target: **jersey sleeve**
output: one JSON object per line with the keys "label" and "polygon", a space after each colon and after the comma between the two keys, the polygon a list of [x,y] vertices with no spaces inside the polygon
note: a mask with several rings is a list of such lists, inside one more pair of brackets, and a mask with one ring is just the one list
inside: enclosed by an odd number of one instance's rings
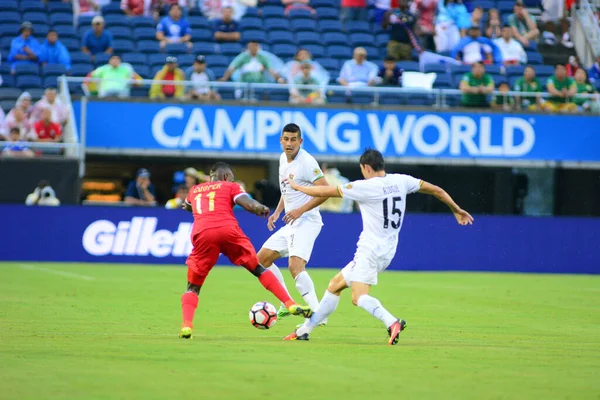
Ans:
{"label": "jersey sleeve", "polygon": [[314,158],[310,157],[307,161],[304,168],[304,172],[306,180],[312,183],[316,182],[315,181],[324,177],[324,175],[316,160]]}
{"label": "jersey sleeve", "polygon": [[231,186],[231,198],[233,203],[235,204],[237,199],[242,196],[247,195],[246,191],[238,184],[234,182]]}
{"label": "jersey sleeve", "polygon": [[415,178],[409,175],[402,175],[404,182],[407,194],[415,193],[415,192],[419,191],[423,183],[423,180]]}
{"label": "jersey sleeve", "polygon": [[192,201],[193,201],[192,197],[193,193],[193,186],[188,192],[187,196],[186,197],[185,201],[188,205],[192,205]]}
{"label": "jersey sleeve", "polygon": [[358,180],[342,185],[338,186],[338,191],[341,196],[342,197],[357,201],[359,202],[368,200],[372,196],[373,190],[370,184],[365,180]]}

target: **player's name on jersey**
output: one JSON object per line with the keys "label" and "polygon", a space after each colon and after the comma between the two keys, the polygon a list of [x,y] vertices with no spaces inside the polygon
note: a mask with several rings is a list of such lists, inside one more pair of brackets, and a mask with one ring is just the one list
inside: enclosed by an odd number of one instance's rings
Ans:
{"label": "player's name on jersey", "polygon": [[108,255],[119,256],[152,256],[160,258],[170,256],[185,257],[190,254],[192,247],[190,236],[193,223],[181,222],[175,232],[163,229],[157,230],[158,219],[154,217],[133,217],[131,221],[121,221],[117,223],[107,220],[99,220],[90,224],[83,233],[82,244],[86,252],[95,256],[104,256]]}
{"label": "player's name on jersey", "polygon": [[383,193],[385,194],[389,194],[396,193],[400,191],[399,187],[397,185],[393,185],[391,186],[383,187]]}
{"label": "player's name on jersey", "polygon": [[196,186],[193,191],[194,193],[201,192],[216,190],[220,189],[222,185],[220,184],[222,183],[214,183],[216,184],[204,185],[200,186]]}

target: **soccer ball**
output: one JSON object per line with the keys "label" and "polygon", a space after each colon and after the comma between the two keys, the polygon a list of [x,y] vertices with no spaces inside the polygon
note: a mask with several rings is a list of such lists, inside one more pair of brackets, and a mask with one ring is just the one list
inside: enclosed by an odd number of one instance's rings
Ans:
{"label": "soccer ball", "polygon": [[249,313],[249,318],[252,325],[258,329],[268,329],[275,325],[277,318],[277,311],[274,305],[267,302],[259,302],[253,305]]}

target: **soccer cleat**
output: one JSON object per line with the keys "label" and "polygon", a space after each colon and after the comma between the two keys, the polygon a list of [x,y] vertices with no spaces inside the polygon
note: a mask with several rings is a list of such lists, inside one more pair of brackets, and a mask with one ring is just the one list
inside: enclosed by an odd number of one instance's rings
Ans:
{"label": "soccer cleat", "polygon": [[[317,326],[318,327],[323,327],[327,326],[327,319],[323,320],[325,321],[320,322]],[[303,323],[296,325],[296,329],[298,329],[304,325],[304,323]]]}
{"label": "soccer cleat", "polygon": [[309,334],[307,333],[304,334],[299,336],[295,333],[297,332],[295,330],[294,332],[287,336],[283,338],[284,341],[301,340],[305,341],[309,341]]}
{"label": "soccer cleat", "polygon": [[291,315],[303,316],[305,318],[310,318],[312,314],[312,309],[308,306],[306,306],[295,304],[291,306],[290,306],[288,310]]}
{"label": "soccer cleat", "polygon": [[192,339],[192,328],[188,327],[183,327],[180,332],[179,337],[179,338],[186,339]]}
{"label": "soccer cleat", "polygon": [[283,305],[281,305],[277,313],[278,320],[279,319],[289,316],[290,315],[291,315],[289,310]]}
{"label": "soccer cleat", "polygon": [[405,329],[407,324],[405,320],[396,320],[388,329],[388,333],[389,337],[388,344],[390,345],[394,345],[398,343],[400,333]]}

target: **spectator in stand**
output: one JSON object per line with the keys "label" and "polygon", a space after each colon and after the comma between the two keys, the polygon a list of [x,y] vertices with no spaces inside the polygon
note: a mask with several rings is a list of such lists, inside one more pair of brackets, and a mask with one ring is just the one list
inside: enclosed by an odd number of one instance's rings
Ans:
{"label": "spectator in stand", "polygon": [[252,83],[265,83],[265,69],[279,83],[283,83],[286,81],[271,67],[271,63],[268,57],[260,52],[260,45],[256,42],[249,42],[247,46],[247,51],[245,51],[232,60],[223,77],[217,80],[222,81],[228,81],[234,72],[239,70],[241,74],[240,79],[241,82]]}
{"label": "spectator in stand", "polygon": [[124,200],[126,204],[145,206],[154,206],[156,205],[154,185],[150,182],[150,172],[144,168],[140,168],[136,174],[136,180],[130,182],[126,191]]}
{"label": "spectator in stand", "polygon": [[216,89],[209,85],[210,82],[216,81],[214,73],[206,66],[206,61],[204,56],[200,55],[195,58],[195,59],[192,67],[187,69],[185,75],[187,80],[193,82],[193,86],[191,86],[186,96],[187,99],[196,99],[206,101],[220,101],[221,98]]}
{"label": "spectator in stand", "polygon": [[94,62],[94,55],[99,53],[112,54],[113,50],[112,46],[113,36],[111,32],[105,29],[104,17],[97,15],[92,20],[92,28],[85,33],[82,40],[82,52],[90,55]]}
{"label": "spectator in stand", "polygon": [[471,27],[475,26],[480,28],[480,30],[483,30],[483,23],[482,21],[484,13],[483,8],[479,7],[475,7],[472,12],[471,15]]}
{"label": "spectator in stand", "polygon": [[43,180],[38,183],[38,185],[35,190],[26,197],[25,204],[28,206],[60,206],[60,200],[56,196],[55,192],[48,181]]}
{"label": "spectator in stand", "polygon": [[62,130],[60,125],[52,121],[52,112],[51,108],[45,108],[42,112],[42,118],[34,124],[34,130],[37,137],[35,141],[46,142],[57,142],[61,141]]}
{"label": "spectator in stand", "polygon": [[527,66],[524,71],[523,77],[518,78],[514,85],[513,91],[525,93],[535,93],[535,95],[523,96],[517,96],[515,100],[518,109],[533,111],[540,110],[542,105],[542,99],[540,95],[542,88],[542,84],[536,76],[536,70],[531,66]]}
{"label": "spectator in stand", "polygon": [[98,86],[98,97],[116,96],[122,98],[128,97],[130,90],[130,80],[138,78],[138,77],[130,64],[121,62],[120,56],[115,54],[109,59],[109,63],[96,69],[91,73],[91,77],[101,79],[97,86]]}
{"label": "spectator in stand", "polygon": [[394,57],[397,61],[404,60],[412,60],[411,52],[412,48],[411,38],[408,31],[413,29],[416,22],[416,18],[409,10],[408,0],[399,0],[398,8],[389,11],[383,16],[382,26],[385,30],[391,25],[389,40],[387,47],[387,55]]}
{"label": "spectator in stand", "polygon": [[341,0],[340,20],[345,29],[351,21],[367,21],[368,17],[367,0]]}
{"label": "spectator in stand", "polygon": [[486,25],[485,36],[491,39],[496,39],[502,37],[502,24],[499,13],[497,9],[490,9],[488,12],[488,19]]}
{"label": "spectator in stand", "polygon": [[470,25],[470,16],[465,6],[461,0],[444,0],[438,2],[438,12],[437,21],[435,27],[435,36],[436,50],[439,52],[449,52],[458,44],[462,36],[466,35],[466,30]]}
{"label": "spectator in stand", "polygon": [[248,7],[256,7],[257,3],[257,0],[199,0],[199,8],[201,9],[204,16],[209,19],[217,19],[221,17],[223,7],[233,7],[233,20],[239,21],[244,15]]}
{"label": "spectator in stand", "polygon": [[18,127],[14,127],[10,129],[9,137],[6,139],[11,143],[7,143],[2,151],[2,157],[24,157],[29,158],[35,156],[35,153],[30,149],[29,149],[25,143],[21,141],[20,131]]}
{"label": "spectator in stand", "polygon": [[313,14],[315,14],[315,10],[311,7],[309,6],[310,0],[281,0],[282,3],[285,7],[284,14],[287,16],[291,10],[305,10],[309,11]]}
{"label": "spectator in stand", "polygon": [[10,111],[8,115],[12,115],[13,111],[19,107],[24,113],[26,119],[30,119],[33,108],[31,102],[32,98],[29,92],[25,91],[18,97],[14,108]]}
{"label": "spectator in stand", "polygon": [[[70,1],[73,3],[73,13],[77,16],[98,16],[100,13],[102,7],[110,3],[110,0],[66,0],[67,2]],[[65,2],[65,0],[62,1]]]}
{"label": "spectator in stand", "polygon": [[564,64],[557,64],[555,68],[555,74],[548,78],[546,85],[547,92],[551,95],[546,102],[543,103],[542,108],[546,111],[554,112],[558,111],[563,112],[577,112],[577,105],[571,101],[577,93],[577,86],[575,80],[567,75],[567,71]]}
{"label": "spectator in stand", "polygon": [[[381,25],[384,15],[388,11],[392,8],[392,0],[370,0],[369,4],[374,6],[374,13],[373,20],[375,24]],[[397,0],[394,0],[395,5],[397,5]]]}
{"label": "spectator in stand", "polygon": [[487,96],[494,91],[494,82],[491,76],[485,72],[484,64],[480,62],[477,62],[472,65],[472,71],[464,75],[460,83],[459,89],[463,92],[461,102],[462,106],[467,107],[485,108],[489,107]]}
{"label": "spectator in stand", "polygon": [[[587,72],[583,68],[579,68],[575,74],[575,80],[577,88],[577,94],[597,94],[598,92],[594,87],[588,80]],[[577,106],[579,111],[585,112],[590,111],[596,113],[600,112],[600,105],[598,102],[598,96],[594,96],[593,98],[587,98],[575,97],[574,102]]]}
{"label": "spectator in stand", "polygon": [[366,50],[362,47],[354,48],[353,59],[346,61],[341,68],[340,75],[337,80],[341,85],[350,87],[373,86],[376,82],[378,71],[378,67],[373,63],[366,60],[367,56]]}
{"label": "spectator in stand", "polygon": [[39,59],[42,65],[49,64],[59,64],[65,66],[68,72],[71,68],[71,58],[68,50],[58,39],[58,35],[55,30],[51,29],[48,33],[45,41],[41,46],[40,56]]}
{"label": "spectator in stand", "polygon": [[330,78],[329,73],[316,61],[313,60],[310,52],[305,49],[301,48],[297,50],[294,59],[285,64],[285,66],[280,70],[282,76],[289,82],[294,82],[295,78],[302,75],[302,66],[307,62],[311,67],[311,76],[318,80],[321,85],[328,85]]}
{"label": "spectator in stand", "polygon": [[153,16],[153,0],[121,0],[121,8],[126,15],[131,17],[140,16]]}
{"label": "spectator in stand", "polygon": [[600,79],[600,54],[597,58],[595,63],[589,68],[588,72],[589,80],[593,83]]}
{"label": "spectator in stand", "polygon": [[[340,213],[352,213],[354,201],[347,198],[348,197],[336,198],[333,197],[328,199],[320,206],[320,210],[324,211]],[[321,166],[321,170],[329,185],[333,187],[337,187],[350,183],[349,179],[341,175],[340,171],[333,166],[323,163]]]}
{"label": "spectator in stand", "polygon": [[192,167],[189,167],[184,170],[184,181],[186,186],[188,190],[194,186],[201,183],[210,181],[210,176],[206,175],[200,171],[199,171]]}
{"label": "spectator in stand", "polygon": [[165,205],[166,210],[167,209],[181,209],[181,207],[184,201],[185,201],[189,191],[185,184],[182,184],[177,187],[176,197],[167,201]]}
{"label": "spectator in stand", "polygon": [[295,104],[302,103],[323,104],[324,100],[321,96],[319,88],[307,88],[308,85],[315,86],[319,86],[319,81],[311,75],[312,67],[309,61],[304,61],[301,66],[301,70],[302,74],[300,76],[296,76],[293,82],[293,85],[290,89],[290,102]]}
{"label": "spectator in stand", "polygon": [[[185,92],[184,86],[175,82],[185,82],[185,73],[178,67],[177,58],[170,56],[166,58],[166,63],[161,70],[157,72],[153,80],[154,81],[151,86],[149,95],[151,99],[165,99],[170,98],[183,99]],[[172,81],[174,84],[166,84],[158,83],[155,81]]]}
{"label": "spectator in stand", "polygon": [[239,30],[239,25],[237,21],[233,20],[233,7],[223,7],[222,12],[222,18],[215,21],[214,28],[214,37],[215,41],[220,42],[239,42],[241,38]]}
{"label": "spectator in stand", "polygon": [[461,61],[465,64],[473,64],[478,62],[482,62],[486,64],[492,64],[494,61],[499,62],[502,58],[500,51],[496,45],[490,40],[481,36],[481,30],[477,25],[468,29],[468,36],[464,37],[453,50],[451,54],[451,57]]}
{"label": "spectator in stand", "polygon": [[378,78],[379,76],[378,84],[382,86],[401,86],[402,78],[402,70],[398,67],[394,58],[390,56],[387,56],[382,67],[379,68]]}
{"label": "spectator in stand", "polygon": [[510,85],[504,81],[498,84],[498,93],[493,95],[491,104],[492,108],[505,111],[509,111],[513,110],[515,103],[514,97],[508,95],[507,93],[510,92]]}
{"label": "spectator in stand", "polygon": [[8,115],[0,127],[0,135],[6,139],[8,138],[10,132],[14,127],[18,128],[21,135],[21,140],[31,140],[35,139],[35,134],[33,131],[33,126],[30,120],[26,117],[25,113],[21,107],[15,107]]}
{"label": "spectator in stand", "polygon": [[190,51],[192,47],[191,36],[191,29],[187,19],[182,17],[182,7],[178,4],[172,4],[169,10],[169,15],[161,19],[157,27],[156,39],[160,42],[161,49],[164,49],[168,44],[181,43],[185,43]]}
{"label": "spectator in stand", "polygon": [[410,10],[413,14],[418,16],[416,27],[416,31],[419,37],[419,39],[423,47],[427,50],[435,52],[436,50],[434,37],[435,35],[435,27],[434,23],[439,0],[416,0],[412,2]]}
{"label": "spectator in stand", "polygon": [[498,48],[501,54],[503,66],[513,65],[527,64],[527,55],[520,42],[519,42],[513,38],[513,30],[509,25],[505,25],[502,29],[502,37],[494,40],[494,43]]}
{"label": "spectator in stand", "polygon": [[34,104],[31,118],[35,121],[40,119],[42,116],[42,110],[49,108],[52,112],[52,121],[59,124],[64,127],[68,121],[69,113],[68,107],[57,97],[57,92],[55,88],[47,88],[44,93],[44,97]]}
{"label": "spectator in stand", "polygon": [[14,74],[16,64],[30,64],[37,65],[39,61],[39,58],[41,47],[36,39],[32,36],[33,32],[33,25],[29,22],[26,21],[21,24],[19,35],[12,40],[10,50],[7,61],[12,62],[12,71]]}
{"label": "spectator in stand", "polygon": [[545,43],[549,45],[556,45],[555,26],[556,22],[560,23],[562,35],[562,45],[568,48],[573,48],[574,44],[571,40],[569,32],[569,23],[567,16],[574,1],[556,0],[542,0],[541,8],[543,8],[542,19],[545,23],[544,30],[542,34]]}
{"label": "spectator in stand", "polygon": [[568,59],[568,63],[566,66],[567,71],[567,75],[570,77],[575,77],[577,70],[581,68],[580,65],[578,57],[575,55],[571,55]]}
{"label": "spectator in stand", "polygon": [[540,33],[536,23],[535,17],[529,14],[521,0],[517,0],[513,8],[514,13],[508,17],[508,24],[512,27],[515,38],[525,47],[529,46],[531,42],[536,42]]}

